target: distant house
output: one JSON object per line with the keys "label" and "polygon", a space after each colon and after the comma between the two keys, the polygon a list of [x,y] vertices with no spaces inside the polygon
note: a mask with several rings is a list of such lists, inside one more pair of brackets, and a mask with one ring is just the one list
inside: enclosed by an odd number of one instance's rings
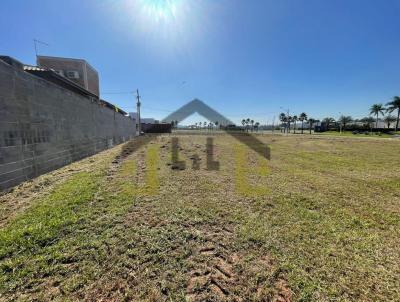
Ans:
{"label": "distant house", "polygon": [[[171,133],[172,127],[171,123],[160,122],[159,120],[155,120],[154,118],[140,118],[141,122],[141,131],[144,133]],[[129,115],[131,119],[135,120],[136,125],[138,125],[137,120],[138,122],[138,119],[137,112],[130,112]]]}
{"label": "distant house", "polygon": [[[144,124],[155,124],[160,122],[158,121],[157,121],[153,118],[142,118],[141,116],[141,123]],[[137,113],[135,112],[130,112],[129,115],[132,119],[137,120]]]}
{"label": "distant house", "polygon": [[71,81],[77,84],[83,88],[89,91],[99,97],[99,79],[98,72],[88,63],[82,59],[67,58],[46,56],[37,56],[37,66],[53,70],[60,75],[67,78]]}

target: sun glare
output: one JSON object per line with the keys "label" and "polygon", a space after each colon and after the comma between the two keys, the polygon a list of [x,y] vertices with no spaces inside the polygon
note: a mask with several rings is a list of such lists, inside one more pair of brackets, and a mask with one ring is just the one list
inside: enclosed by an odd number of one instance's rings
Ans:
{"label": "sun glare", "polygon": [[200,41],[205,28],[208,24],[205,20],[204,7],[203,3],[198,0],[125,0],[124,1],[120,11],[128,17],[130,24],[125,28],[137,39],[145,40],[146,45],[152,45],[152,51],[156,51],[158,55],[162,54],[166,55],[171,54],[176,56],[179,53],[185,52],[195,46],[197,41]]}
{"label": "sun glare", "polygon": [[152,19],[157,22],[165,22],[174,21],[177,17],[178,10],[181,2],[180,0],[140,0],[139,2],[141,7],[143,11],[147,16],[147,17]]}

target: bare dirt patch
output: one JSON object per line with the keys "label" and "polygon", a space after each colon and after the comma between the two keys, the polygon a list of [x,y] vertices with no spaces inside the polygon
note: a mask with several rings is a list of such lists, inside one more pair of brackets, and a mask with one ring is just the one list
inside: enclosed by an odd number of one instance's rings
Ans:
{"label": "bare dirt patch", "polygon": [[266,272],[271,275],[277,269],[270,256],[260,256],[252,259],[250,263],[245,264],[246,250],[236,251],[232,244],[235,240],[235,234],[231,227],[217,227],[203,226],[202,230],[196,229],[193,231],[202,239],[200,244],[196,245],[192,255],[189,259],[190,267],[186,292],[186,298],[190,301],[246,301],[251,298],[254,301],[278,301],[287,302],[292,301],[292,293],[288,286],[287,282],[282,275],[277,276],[274,284],[268,284],[268,292],[264,288],[264,282],[254,282],[255,277]]}
{"label": "bare dirt patch", "polygon": [[[398,171],[396,167],[400,145],[392,141],[309,139],[305,136],[259,136],[262,141],[271,145],[271,159],[267,176],[261,173],[259,157],[250,149],[244,152],[245,166],[238,176],[235,158],[237,141],[228,135],[215,137],[212,153],[207,146],[207,135],[178,136],[178,161],[186,161],[186,169],[172,169],[171,146],[173,135],[164,135],[128,143],[107,156],[105,161],[90,157],[86,172],[60,179],[48,193],[45,183],[38,197],[15,209],[24,215],[11,216],[12,224],[5,223],[0,231],[3,241],[14,243],[0,245],[0,301],[23,300],[136,301],[309,301],[395,301],[399,300],[398,262],[400,233]],[[251,187],[267,188],[266,194],[244,195],[237,191],[237,176]],[[37,210],[32,206],[46,194],[48,202]],[[217,164],[207,166],[207,155],[212,155]],[[17,190],[1,197],[4,201],[9,197],[16,198]],[[151,180],[148,167],[150,161],[152,170],[158,181]],[[157,150],[157,162],[149,154],[149,150]],[[21,189],[20,194],[29,193],[32,188],[28,185],[26,192]],[[104,163],[104,168],[98,169],[99,163]],[[66,173],[61,169],[53,173]]]}

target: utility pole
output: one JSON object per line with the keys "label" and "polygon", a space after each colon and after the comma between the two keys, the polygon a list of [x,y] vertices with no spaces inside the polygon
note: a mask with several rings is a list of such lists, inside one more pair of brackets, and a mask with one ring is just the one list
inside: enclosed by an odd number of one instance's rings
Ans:
{"label": "utility pole", "polygon": [[138,124],[137,122],[138,126],[138,133],[140,137],[141,133],[141,126],[140,109],[141,104],[140,99],[140,97],[138,89],[137,90],[137,94],[136,99],[137,97],[137,104],[136,102],[137,108],[137,116]]}

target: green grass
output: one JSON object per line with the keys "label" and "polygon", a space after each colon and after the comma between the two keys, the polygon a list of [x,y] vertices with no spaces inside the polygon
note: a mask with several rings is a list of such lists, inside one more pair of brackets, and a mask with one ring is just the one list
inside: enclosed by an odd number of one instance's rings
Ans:
{"label": "green grass", "polygon": [[[271,160],[266,167],[256,153],[240,146],[231,136],[221,135],[215,138],[214,158],[220,162],[220,171],[206,170],[205,136],[183,136],[179,137],[180,159],[186,161],[187,169],[183,171],[171,170],[170,137],[164,136],[128,156],[119,164],[106,163],[76,174],[56,186],[49,195],[39,196],[32,204],[0,229],[0,300],[11,301],[17,300],[62,301],[82,300],[185,301],[193,275],[209,270],[213,272],[215,263],[224,258],[234,281],[228,279],[221,283],[229,293],[228,301],[240,296],[246,302],[271,300],[282,294],[294,301],[396,301],[400,299],[399,264],[400,248],[400,173],[397,166],[400,143],[394,140],[378,140],[338,139],[291,136],[265,136],[259,138],[271,145]],[[197,302],[219,297],[216,289],[207,285],[198,285],[195,292]],[[192,170],[190,159],[194,153],[202,158],[200,170]],[[216,250],[218,256],[199,254],[199,250],[211,247]]]}
{"label": "green grass", "polygon": [[[110,225],[110,221],[124,213],[133,203],[134,190],[132,186],[128,186],[129,182],[116,177],[112,182],[105,182],[106,170],[105,166],[99,166],[94,171],[77,173],[68,180],[58,186],[45,198],[37,200],[35,204],[26,211],[18,216],[10,223],[0,231],[0,293],[11,293],[17,290],[27,290],[31,288],[49,286],[47,279],[51,279],[51,284],[61,285],[64,293],[74,292],[98,276],[98,262],[107,261],[107,255],[103,249],[103,240],[108,236],[107,229]],[[80,263],[79,267],[74,274],[71,270],[75,263]],[[121,173],[126,177],[128,173]],[[111,186],[113,191],[109,192]],[[45,300],[50,298],[46,296]]]}
{"label": "green grass", "polygon": [[49,197],[44,200],[39,202],[27,212],[21,215],[6,228],[0,231],[0,258],[4,258],[15,252],[24,253],[31,253],[40,247],[44,247],[58,238],[61,230],[67,232],[79,219],[79,211],[83,204],[88,202],[92,199],[97,188],[96,177],[92,177],[87,171],[77,174],[64,184],[55,190]]}
{"label": "green grass", "polygon": [[393,132],[393,134],[384,133],[380,133],[378,134],[373,132],[369,132],[369,134],[361,133],[357,134],[353,134],[352,131],[342,131],[342,133],[341,133],[337,131],[328,131],[324,132],[318,133],[318,135],[338,136],[351,137],[363,137],[382,138],[392,138],[394,133],[395,134],[397,133]]}
{"label": "green grass", "polygon": [[100,180],[99,175],[93,175],[83,172],[76,175],[56,189],[53,193],[43,200],[39,200],[30,210],[22,214],[0,231],[0,254],[1,262],[0,269],[2,273],[0,279],[0,291],[12,291],[24,286],[30,286],[37,281],[36,278],[51,273],[54,258],[63,258],[62,254],[56,247],[62,247],[64,238],[69,236],[76,228],[83,216],[82,210],[93,198]]}

